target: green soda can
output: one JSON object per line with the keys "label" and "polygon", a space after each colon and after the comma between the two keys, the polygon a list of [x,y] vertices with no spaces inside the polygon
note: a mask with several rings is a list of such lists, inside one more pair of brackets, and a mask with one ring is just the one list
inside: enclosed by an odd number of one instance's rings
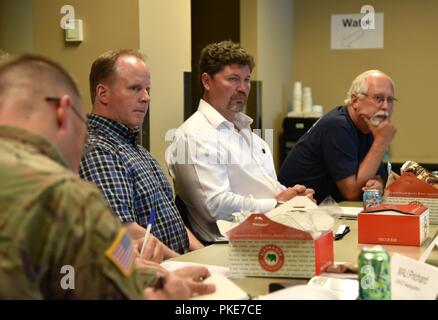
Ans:
{"label": "green soda can", "polygon": [[391,300],[391,286],[390,263],[390,258],[387,251],[381,246],[375,246],[373,247],[364,247],[359,256],[358,270],[359,282],[359,299],[364,300]]}

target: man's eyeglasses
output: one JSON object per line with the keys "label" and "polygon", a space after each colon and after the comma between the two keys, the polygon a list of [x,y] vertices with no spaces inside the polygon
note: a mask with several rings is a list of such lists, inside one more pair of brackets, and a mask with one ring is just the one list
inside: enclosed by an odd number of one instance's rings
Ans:
{"label": "man's eyeglasses", "polygon": [[371,99],[377,104],[383,104],[386,100],[389,105],[393,105],[394,103],[398,101],[395,97],[391,97],[391,96],[386,97],[382,94],[376,94],[371,96],[365,93],[359,93],[362,95],[367,97]]}
{"label": "man's eyeglasses", "polygon": [[[72,105],[72,109],[74,113],[81,121],[87,125],[87,122],[83,115],[80,112],[74,105]],[[61,98],[59,97],[49,96],[44,99],[48,102],[54,102],[59,103],[59,102]]]}

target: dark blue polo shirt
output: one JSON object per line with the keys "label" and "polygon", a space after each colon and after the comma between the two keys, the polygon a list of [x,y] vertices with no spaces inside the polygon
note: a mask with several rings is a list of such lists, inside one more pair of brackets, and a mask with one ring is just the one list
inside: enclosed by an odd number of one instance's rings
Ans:
{"label": "dark blue polo shirt", "polygon": [[[289,153],[281,167],[279,173],[279,181],[286,186],[292,186],[296,184],[302,184],[309,188],[313,188],[316,192],[315,197],[318,203],[325,199],[330,194],[337,202],[345,200],[336,185],[335,181],[343,179],[357,173],[360,163],[366,155],[372,145],[373,139],[372,134],[364,134],[357,129],[347,112],[347,107],[341,106],[335,108],[324,116],[305,134],[301,137],[295,146]],[[377,174],[383,175],[384,169],[382,164]]]}

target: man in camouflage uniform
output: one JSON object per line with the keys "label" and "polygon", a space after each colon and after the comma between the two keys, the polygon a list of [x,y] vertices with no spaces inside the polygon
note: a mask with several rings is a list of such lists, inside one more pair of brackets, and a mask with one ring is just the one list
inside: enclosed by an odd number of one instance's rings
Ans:
{"label": "man in camouflage uniform", "polygon": [[151,298],[178,299],[187,298],[196,293],[207,293],[215,290],[210,286],[193,280],[209,276],[206,269],[183,270],[178,273],[163,273],[160,281],[162,289],[142,288],[154,285],[158,277],[155,269],[141,269],[141,277],[135,267],[135,262],[138,257],[125,230],[111,212],[104,199],[94,185],[79,179],[73,171],[77,172],[87,131],[80,94],[75,83],[63,68],[49,60],[35,56],[23,56],[0,63],[0,298],[17,299],[116,299],[125,298],[132,299]]}

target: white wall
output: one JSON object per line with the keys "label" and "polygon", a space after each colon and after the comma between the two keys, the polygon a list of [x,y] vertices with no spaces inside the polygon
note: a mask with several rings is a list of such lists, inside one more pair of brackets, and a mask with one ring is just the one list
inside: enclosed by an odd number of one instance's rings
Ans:
{"label": "white wall", "polygon": [[166,174],[168,173],[164,158],[165,146],[165,135],[168,129],[179,127],[183,122],[183,71],[191,71],[191,23],[190,0],[139,0],[140,30],[140,51],[147,56],[146,62],[151,70],[151,89],[150,124],[150,151],[160,164]]}
{"label": "white wall", "polygon": [[262,81],[262,123],[263,129],[274,129],[273,141],[274,145],[273,151],[275,161],[278,166],[279,154],[279,145],[278,141],[283,119],[286,115],[292,86],[292,63],[293,19],[293,0],[241,0],[241,45],[253,54],[256,60],[256,71],[254,80]]}

